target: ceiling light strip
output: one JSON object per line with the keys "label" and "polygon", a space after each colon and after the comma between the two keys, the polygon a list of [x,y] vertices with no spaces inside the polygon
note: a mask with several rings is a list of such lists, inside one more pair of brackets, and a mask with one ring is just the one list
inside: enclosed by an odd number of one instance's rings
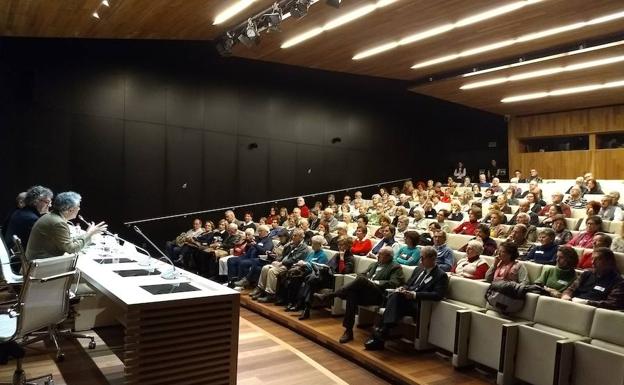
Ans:
{"label": "ceiling light strip", "polygon": [[506,69],[513,68],[536,63],[560,58],[589,52],[613,47],[624,44],[624,40],[613,42],[586,48],[584,48],[564,53],[556,54],[543,57],[500,66],[482,70],[478,71],[471,72],[460,75],[463,77],[469,77],[502,70]]}
{"label": "ceiling light strip", "polygon": [[553,75],[561,73],[581,70],[620,62],[624,61],[624,55],[620,55],[601,59],[592,60],[564,66],[546,68],[539,70],[520,73],[513,75],[469,83],[461,86],[460,89],[465,90],[478,88],[510,82],[535,78],[540,77]]}
{"label": "ceiling light strip", "polygon": [[545,0],[525,0],[515,2],[467,17],[461,19],[454,23],[445,24],[406,36],[399,40],[383,44],[358,53],[351,59],[355,60],[359,60],[385,52],[401,46],[414,43],[435,36],[448,32],[455,29],[474,24],[512,12],[531,4]]}
{"label": "ceiling light strip", "polygon": [[238,0],[218,14],[216,16],[214,20],[213,25],[221,24],[225,22],[238,14],[242,12],[258,0]]}
{"label": "ceiling light strip", "polygon": [[528,34],[512,39],[477,47],[454,54],[438,58],[430,59],[413,65],[411,69],[417,69],[453,60],[458,58],[465,57],[481,53],[495,50],[499,48],[543,38],[549,36],[583,28],[587,26],[604,23],[624,18],[624,11],[620,11],[616,13],[610,14],[584,22],[579,22],[533,33]]}
{"label": "ceiling light strip", "polygon": [[377,2],[365,5],[329,21],[322,26],[318,27],[295,36],[282,44],[280,48],[284,49],[289,48],[302,42],[310,39],[322,33],[339,27],[343,25],[363,17],[379,9],[396,2],[400,0],[378,0]]}
{"label": "ceiling light strip", "polygon": [[624,87],[624,79],[615,81],[603,83],[591,84],[573,87],[557,89],[553,90],[521,95],[512,96],[501,99],[501,103],[510,103],[537,99],[554,96],[560,96],[593,91],[611,88]]}

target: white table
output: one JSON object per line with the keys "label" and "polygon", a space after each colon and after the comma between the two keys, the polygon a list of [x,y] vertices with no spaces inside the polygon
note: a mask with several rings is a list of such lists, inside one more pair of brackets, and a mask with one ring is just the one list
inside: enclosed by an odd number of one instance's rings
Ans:
{"label": "white table", "polygon": [[[236,384],[239,318],[239,293],[219,284],[180,269],[181,277],[173,280],[166,280],[157,275],[129,277],[122,277],[114,271],[123,270],[146,269],[136,262],[145,258],[129,243],[122,248],[107,253],[99,246],[89,248],[80,253],[77,265],[83,279],[111,301],[121,313],[121,323],[125,326],[124,359],[125,384],[157,385],[184,384]],[[200,290],[177,293],[151,294],[140,286],[172,283],[186,283]],[[117,257],[130,259],[134,262],[102,264],[93,260],[112,254]],[[171,269],[170,265],[151,258],[152,263],[161,271]]]}

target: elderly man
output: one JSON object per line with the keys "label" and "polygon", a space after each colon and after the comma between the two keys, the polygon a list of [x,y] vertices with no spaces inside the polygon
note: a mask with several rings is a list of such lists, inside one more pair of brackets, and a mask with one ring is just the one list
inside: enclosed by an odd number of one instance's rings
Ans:
{"label": "elderly man", "polygon": [[607,195],[611,198],[612,202],[612,205],[616,207],[614,215],[614,220],[617,221],[624,221],[624,204],[620,203],[619,204],[620,193],[617,191],[612,191]]}
{"label": "elderly man", "polygon": [[447,235],[444,231],[440,230],[435,230],[432,235],[433,241],[433,247],[436,252],[437,256],[436,263],[439,268],[446,272],[451,271],[453,263],[453,251],[446,245]]}
{"label": "elderly man", "polygon": [[356,314],[360,305],[381,305],[383,300],[383,295],[386,289],[393,289],[403,284],[404,280],[403,271],[400,265],[393,262],[393,257],[394,253],[391,247],[383,247],[379,252],[377,258],[377,262],[371,264],[365,273],[357,276],[355,280],[339,289],[334,292],[320,294],[318,293],[313,295],[321,301],[338,297],[346,300],[346,309],[343,321],[343,325],[345,328],[344,334],[339,338],[339,343],[346,343],[353,340],[353,328]]}
{"label": "elderly man", "polygon": [[528,221],[531,225],[535,226],[539,223],[539,219],[536,213],[530,210],[530,203],[526,200],[521,200],[519,203],[519,207],[515,214],[512,217],[508,223],[510,225],[515,225],[518,221],[518,217],[520,213],[526,213],[529,217],[529,221]]}
{"label": "elderly man", "polygon": [[323,210],[323,218],[322,220],[328,225],[330,233],[336,231],[336,226],[338,225],[338,221],[335,217],[334,214],[334,210],[331,208],[327,208]]}
{"label": "elderly man", "polygon": [[[475,237],[470,240],[478,240],[482,242],[483,246],[482,255],[493,256],[497,249],[497,243],[490,236],[490,227],[486,224],[479,224],[475,232]],[[468,243],[462,247],[459,251],[466,252],[468,245]]]}
{"label": "elderly man", "polygon": [[580,196],[584,195],[588,190],[586,186],[585,185],[585,181],[583,177],[577,177],[575,181],[575,184],[569,188],[566,192],[566,194],[571,194],[571,191],[573,187],[578,187],[580,191]]}
{"label": "elderly man", "polygon": [[26,248],[32,228],[37,220],[42,216],[48,212],[53,196],[53,192],[48,188],[41,186],[33,186],[27,190],[24,200],[24,206],[14,211],[8,220],[8,224],[5,230],[5,243],[8,248],[13,248],[14,244],[13,236],[15,235],[19,237],[24,248]]}
{"label": "elderly man", "polygon": [[228,210],[224,213],[224,217],[228,223],[234,223],[238,226],[240,227],[242,224],[242,222],[237,219],[233,210]]}
{"label": "elderly man", "polygon": [[25,192],[20,192],[16,197],[16,207],[11,211],[9,211],[8,215],[5,217],[0,228],[1,235],[3,239],[5,238],[7,229],[10,219],[14,212],[25,207],[25,201],[27,194],[27,192],[23,191]]}
{"label": "elderly man", "polygon": [[555,238],[555,231],[550,228],[542,228],[539,233],[538,237],[539,245],[531,248],[527,254],[525,259],[541,264],[556,265],[558,245],[554,242]]}
{"label": "elderly man", "polygon": [[602,232],[598,232],[593,236],[592,247],[591,249],[587,248],[584,249],[580,259],[579,260],[576,267],[580,269],[589,269],[593,267],[592,262],[592,255],[594,251],[601,247],[610,248],[612,243],[612,238],[608,235]]}
{"label": "elderly man", "polygon": [[525,224],[519,223],[512,228],[508,237],[506,241],[513,243],[518,249],[519,259],[523,260],[526,259],[528,253],[532,246],[527,240],[528,227]]}
{"label": "elderly man", "polygon": [[502,187],[500,185],[500,181],[498,177],[494,177],[493,179],[492,177],[492,183],[490,187],[496,195],[497,194],[502,193],[503,191]]}
{"label": "elderly man", "polygon": [[544,206],[538,213],[539,216],[544,216],[548,215],[548,211],[549,211],[551,206],[555,205],[559,205],[561,207],[563,214],[566,218],[571,218],[571,209],[569,205],[563,203],[564,194],[558,191],[551,193],[551,203]]}
{"label": "elderly man", "polygon": [[66,253],[76,253],[90,243],[92,237],[107,230],[107,226],[103,221],[96,225],[91,223],[84,234],[78,236],[72,237],[70,231],[69,226],[67,222],[76,218],[80,209],[81,197],[78,193],[70,191],[58,194],[53,200],[52,211],[48,214],[41,217],[35,224],[32,229],[26,250],[26,258],[30,261],[36,259],[60,256]]}
{"label": "elderly man", "polygon": [[373,338],[369,339],[365,344],[365,349],[370,350],[379,350],[384,348],[384,340],[389,336],[390,332],[399,322],[405,316],[410,315],[414,317],[418,314],[420,303],[422,301],[439,301],[444,298],[448,289],[449,279],[446,273],[436,265],[436,259],[437,255],[432,246],[424,246],[421,252],[421,264],[415,268],[411,276],[405,285],[398,287],[387,299],[385,310],[382,316],[381,325],[375,332]]}
{"label": "elderly man", "polygon": [[273,249],[274,245],[270,236],[269,235],[269,228],[265,225],[260,225],[258,228],[258,238],[247,245],[247,247],[244,254],[239,257],[224,257],[219,260],[219,269],[220,275],[224,273],[227,275],[229,283],[230,282],[236,279],[245,279],[240,286],[243,287],[248,286],[249,282],[245,278],[249,271],[259,258],[260,255],[266,255]]}
{"label": "elderly man", "polygon": [[601,198],[601,206],[600,210],[598,214],[603,220],[613,221],[616,215],[616,210],[620,209],[612,203],[612,198],[608,195],[606,195]]}
{"label": "elderly man", "polygon": [[621,276],[616,265],[614,253],[606,247],[597,248],[593,253],[592,258],[593,269],[585,271],[565,290],[562,296],[562,300],[569,300],[598,307],[616,310],[624,310],[624,280]]}
{"label": "elderly man", "polygon": [[301,217],[304,218],[308,218],[309,216],[309,211],[310,211],[305,202],[305,199],[302,197],[298,197],[297,200],[297,208],[299,208]]}
{"label": "elderly man", "polygon": [[491,185],[488,181],[487,183],[487,178],[485,174],[479,174],[479,184],[478,182],[479,187],[484,188],[490,187]]}
{"label": "elderly man", "polygon": [[521,171],[519,170],[515,170],[514,173],[514,177],[518,180],[515,182],[520,183],[526,183],[526,179],[523,176]]}
{"label": "elderly man", "polygon": [[542,183],[543,181],[541,177],[540,178],[536,169],[531,169],[529,178],[527,178],[527,182],[529,183],[533,182]]}
{"label": "elderly man", "polygon": [[177,236],[175,240],[166,242],[165,249],[167,256],[176,264],[183,262],[183,255],[190,252],[189,246],[188,244],[192,243],[194,238],[200,236],[204,231],[201,219],[195,218],[192,223],[192,228]]}
{"label": "elderly man", "polygon": [[[270,264],[262,267],[257,287],[259,290],[254,294],[253,298],[263,303],[274,302],[276,299],[278,280],[278,276],[284,273],[299,261],[304,260],[308,253],[307,245],[303,242],[304,234],[303,230],[298,228],[293,231],[290,244],[285,247],[281,257]],[[242,279],[241,281],[236,282],[236,286],[243,286],[245,283]]]}
{"label": "elderly man", "polygon": [[582,197],[582,193],[581,189],[577,186],[570,187],[570,196],[566,199],[565,204],[569,205],[572,208],[579,209],[584,209],[587,205],[587,200]]}
{"label": "elderly man", "polygon": [[397,220],[397,224],[395,234],[395,240],[398,242],[404,242],[405,235],[404,235],[407,230],[408,232],[409,222],[409,217],[405,215],[400,215]]}

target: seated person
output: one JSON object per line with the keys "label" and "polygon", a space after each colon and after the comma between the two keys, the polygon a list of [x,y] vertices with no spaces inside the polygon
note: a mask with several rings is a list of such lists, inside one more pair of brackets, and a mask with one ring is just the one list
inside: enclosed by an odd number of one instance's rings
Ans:
{"label": "seated person", "polygon": [[468,221],[462,223],[452,231],[456,234],[474,235],[476,229],[479,223],[479,219],[481,218],[481,210],[476,208],[471,208],[468,212]]}
{"label": "seated person", "polygon": [[253,228],[247,228],[244,232],[244,236],[238,243],[234,245],[230,255],[223,257],[218,260],[218,275],[223,278],[227,277],[228,273],[228,264],[230,259],[238,261],[240,257],[245,255],[248,248],[255,243],[255,233]]}
{"label": "seated person", "polygon": [[578,263],[577,268],[582,269],[590,269],[593,267],[592,258],[593,252],[597,249],[601,247],[610,248],[612,241],[611,237],[604,233],[599,232],[594,235],[592,242],[592,249],[585,248]]}
{"label": "seated person", "polygon": [[[348,237],[344,237],[338,240],[339,252],[335,254],[333,258],[326,263],[333,274],[352,274],[354,270],[354,258],[351,252],[352,248],[352,239]],[[297,308],[302,310],[299,320],[310,319],[310,311],[312,306],[313,294],[323,288],[323,282],[320,272],[318,275],[308,276],[305,281],[303,287],[299,290]],[[330,282],[326,282],[328,288],[334,289],[334,281],[332,278]]]}
{"label": "seated person", "polygon": [[403,242],[404,240],[404,235],[407,230],[408,232],[409,222],[409,217],[406,215],[400,215],[397,219],[397,223],[396,227],[395,238],[398,242]]}
{"label": "seated person", "polygon": [[[308,253],[307,245],[303,241],[304,235],[302,229],[295,229],[292,234],[291,241],[284,249],[281,256],[269,264],[263,266],[261,270],[256,290],[252,293],[251,298],[264,303],[272,302],[276,300],[278,281],[278,276],[286,272],[300,260],[304,260]],[[237,281],[236,286],[244,287],[246,282]],[[247,276],[244,280],[249,281]]]}
{"label": "seated person", "polygon": [[514,225],[518,223],[517,218],[521,213],[525,213],[529,216],[529,220],[527,225],[530,224],[535,226],[539,223],[539,219],[536,213],[530,210],[530,203],[526,200],[521,200],[519,203],[519,208],[509,221],[508,224],[510,225]]}
{"label": "seated person", "polygon": [[611,249],[615,252],[624,253],[624,225],[620,227],[620,232],[612,241]]}
{"label": "seated person", "polygon": [[248,246],[245,251],[241,256],[233,258],[224,257],[219,260],[219,275],[227,275],[229,282],[239,279],[245,280],[241,283],[241,287],[249,286],[250,284],[246,277],[251,269],[259,264],[259,255],[267,255],[273,250],[274,246],[273,242],[269,234],[268,226],[261,224],[258,228],[258,240],[254,239],[253,233],[247,232],[252,229],[245,230],[245,234],[248,239]]}
{"label": "seated person", "polygon": [[390,246],[393,250],[393,256],[397,252],[401,245],[394,239],[395,227],[392,225],[388,225],[383,228],[383,237],[372,249],[367,256],[371,258],[376,258],[376,256],[379,252],[384,246]]}
{"label": "seated person", "polygon": [[[500,210],[500,205],[499,207],[498,203],[492,203],[488,208],[488,214],[484,217],[481,219],[481,223],[490,224],[493,212],[498,212],[502,213]],[[502,217],[499,217],[500,222],[499,223],[505,224],[507,223],[507,219],[505,215],[502,215]]]}
{"label": "seated person", "polygon": [[424,209],[420,207],[414,207],[411,213],[413,217],[413,219],[409,227],[411,229],[417,230],[421,230],[426,229],[427,223],[428,222],[424,216]]}
{"label": "seated person", "polygon": [[595,234],[601,231],[602,223],[602,218],[596,215],[594,215],[587,218],[586,223],[586,227],[585,231],[581,231],[568,242],[567,245],[575,247],[585,248],[589,248],[593,246],[593,239]]}
{"label": "seated person", "polygon": [[[516,225],[521,224],[526,227],[526,232],[525,239],[529,242],[535,242],[537,239],[537,227],[531,224],[530,223],[530,217],[528,213],[520,212],[517,217],[516,216],[517,221]],[[522,250],[521,253],[522,255]]]}
{"label": "seated person", "polygon": [[271,227],[269,233],[269,237],[272,239],[276,239],[283,228],[279,224],[279,220],[275,218],[273,218],[270,223]]}
{"label": "seated person", "polygon": [[337,235],[330,240],[328,244],[330,250],[334,250],[337,251],[338,249],[338,241],[341,237],[345,237],[348,235],[347,232],[347,226],[346,224],[341,222],[336,227]]}
{"label": "seated person", "polygon": [[328,227],[326,223],[322,221],[318,224],[317,230],[317,234],[322,236],[325,238],[327,245],[331,241],[333,237],[332,236],[328,229]]}
{"label": "seated person", "polygon": [[539,230],[538,240],[540,245],[532,247],[526,255],[526,260],[541,264],[554,265],[556,264],[558,245],[554,243],[555,233],[553,229],[549,228],[544,228]]}
{"label": "seated person", "polygon": [[461,209],[461,203],[457,200],[453,200],[451,203],[451,211],[449,215],[448,220],[453,221],[460,222],[463,220],[464,216]]}
{"label": "seated person", "polygon": [[505,194],[501,194],[497,196],[496,202],[499,207],[499,211],[503,212],[505,214],[511,214],[512,212],[512,208],[508,205],[510,204],[508,199],[506,195]]}
{"label": "seated person", "polygon": [[543,287],[552,297],[559,298],[562,296],[563,291],[567,289],[576,278],[575,266],[577,265],[578,255],[572,247],[566,246],[560,246],[556,254],[556,267],[551,269],[544,269],[538,279],[534,282],[535,284]]}
{"label": "seated person", "polygon": [[518,250],[518,257],[521,259],[525,259],[529,251],[533,246],[533,245],[528,242],[526,237],[528,229],[526,225],[520,223],[512,227],[509,237],[507,238],[507,242],[513,243]]}
{"label": "seated person", "polygon": [[579,189],[579,197],[583,196],[586,193],[587,189],[585,185],[585,181],[583,177],[581,176],[576,178],[575,183],[574,185],[569,188],[566,192],[566,194],[568,194],[572,195],[572,191],[575,187]]}
{"label": "seated person", "polygon": [[433,203],[430,201],[426,201],[423,206],[424,213],[424,217],[428,219],[432,219],[436,218],[437,213],[435,209],[433,207]]}
{"label": "seated person", "polygon": [[433,232],[433,247],[437,254],[436,265],[441,269],[446,272],[450,272],[453,264],[453,252],[446,244],[447,237],[446,232],[439,230]]}
{"label": "seated person", "polygon": [[318,225],[320,222],[319,214],[319,210],[315,209],[313,209],[309,211],[309,215],[307,219],[308,219],[309,225],[310,230],[314,231],[317,230]]}
{"label": "seated person", "polygon": [[552,223],[557,216],[562,215],[563,215],[563,211],[561,206],[559,205],[550,205],[548,212],[545,214],[547,215],[545,219],[540,222],[537,226],[538,227],[552,227]]}
{"label": "seated person", "polygon": [[620,209],[612,204],[612,200],[610,196],[606,195],[601,198],[601,207],[597,215],[601,217],[604,220],[614,221],[616,210]]}
{"label": "seated person", "polygon": [[383,301],[383,297],[386,289],[393,289],[403,284],[404,280],[402,267],[392,261],[394,252],[391,247],[385,246],[379,250],[377,257],[377,262],[371,264],[365,273],[357,276],[355,280],[339,289],[335,291],[321,294],[317,293],[313,295],[321,301],[330,300],[336,297],[346,300],[346,311],[343,319],[344,333],[339,340],[340,343],[346,343],[353,340],[353,327],[359,306],[376,305],[381,305]]}
{"label": "seated person", "polygon": [[450,224],[446,221],[450,214],[449,211],[445,209],[442,209],[437,212],[436,219],[437,223],[439,224],[441,229],[447,233],[451,232],[450,231]]}
{"label": "seated person", "polygon": [[544,206],[542,208],[538,213],[538,216],[546,216],[552,206],[560,206],[563,215],[568,218],[571,217],[571,209],[569,205],[563,203],[564,194],[560,192],[556,191],[551,194],[551,203]]}
{"label": "seated person", "polygon": [[285,311],[299,311],[303,309],[297,307],[299,291],[304,281],[312,274],[314,274],[315,268],[314,264],[327,264],[328,260],[325,252],[322,248],[325,240],[322,236],[316,235],[312,238],[311,252],[302,260],[298,260],[286,274],[278,288],[280,300],[276,302],[276,305],[285,304]]}
{"label": "seated person", "polygon": [[528,273],[525,267],[517,260],[519,256],[517,247],[514,243],[506,241],[500,244],[493,264],[486,273],[485,280],[490,283],[500,281],[509,281],[527,284],[529,283]]}
{"label": "seated person", "polygon": [[461,258],[450,272],[455,275],[470,279],[484,279],[485,275],[489,268],[489,266],[485,260],[480,257],[483,252],[483,244],[479,239],[474,239],[469,241],[466,247],[466,257]]}
{"label": "seated person", "polygon": [[383,238],[383,231],[384,227],[390,225],[391,223],[390,217],[384,214],[379,215],[379,224],[380,226],[374,234],[373,237],[377,239],[379,239]]}
{"label": "seated person", "polygon": [[554,243],[558,245],[562,245],[568,243],[573,237],[571,232],[567,228],[567,223],[563,215],[557,215],[553,220],[551,228],[555,231],[555,238]]}
{"label": "seated person", "polygon": [[593,252],[593,269],[584,271],[564,292],[561,298],[565,300],[570,300],[598,307],[616,310],[624,310],[624,280],[617,269],[614,253],[610,250],[606,248],[599,248]]}
{"label": "seated person", "polygon": [[239,230],[240,230],[244,232],[246,229],[251,228],[255,232],[257,228],[257,226],[255,222],[254,224],[253,217],[253,216],[251,212],[246,212],[244,215],[244,220],[239,228]]}
{"label": "seated person", "polygon": [[368,229],[365,225],[358,225],[355,234],[356,236],[353,242],[351,249],[351,253],[354,255],[366,256],[372,249],[372,241],[366,237]]}
{"label": "seated person", "polygon": [[[53,192],[48,188],[41,186],[33,186],[26,191],[23,203],[23,207],[16,209],[10,216],[6,226],[3,230],[5,244],[9,249],[13,249],[14,243],[13,235],[17,235],[22,243],[22,247],[26,250],[32,228],[37,220],[43,215],[48,213],[53,197]],[[19,271],[18,266],[11,266],[17,269],[13,271]]]}
{"label": "seated person", "polygon": [[26,259],[30,261],[37,259],[60,256],[66,253],[70,254],[77,253],[90,243],[93,236],[101,233],[107,231],[107,226],[103,221],[96,225],[92,223],[84,234],[73,237],[71,235],[68,221],[72,220],[76,218],[80,209],[81,197],[78,193],[70,191],[58,194],[53,200],[51,211],[37,220],[32,228],[25,253]]}
{"label": "seated person", "polygon": [[604,194],[599,184],[595,179],[591,178],[586,180],[586,186],[588,190],[586,193],[587,194],[593,195]]}
{"label": "seated person", "polygon": [[500,238],[507,234],[507,228],[505,224],[503,224],[503,218],[506,218],[504,214],[500,211],[495,211],[490,213],[490,237],[496,238]]}
{"label": "seated person", "polygon": [[409,231],[405,233],[405,241],[406,245],[399,248],[394,256],[394,262],[403,265],[415,266],[418,265],[420,258],[420,250],[417,246],[420,235],[415,231]]}
{"label": "seated person", "polygon": [[174,241],[166,241],[166,254],[173,262],[178,263],[182,263],[182,254],[187,251],[188,247],[184,248],[185,244],[186,245],[192,244],[194,238],[200,235],[204,232],[201,219],[195,218],[193,221],[191,229],[185,232],[178,235]]}
{"label": "seated person", "polygon": [[600,202],[595,201],[591,201],[587,203],[586,208],[586,217],[582,219],[580,223],[577,226],[577,230],[582,231],[586,230],[587,226],[587,221],[590,217],[594,216],[598,216],[598,214],[601,208],[601,206]]}
{"label": "seated person", "polygon": [[587,200],[583,198],[583,194],[580,188],[574,185],[569,191],[570,196],[565,200],[565,204],[575,209],[580,209],[585,208],[587,204]]}
{"label": "seated person", "polygon": [[310,230],[309,225],[309,220],[306,218],[301,218],[299,221],[299,228],[303,230],[304,232],[304,241],[307,245],[311,245],[311,238],[315,235],[314,231]]}
{"label": "seated person", "polygon": [[449,279],[446,273],[436,265],[436,252],[431,246],[425,246],[422,250],[422,261],[421,265],[417,266],[406,284],[398,287],[387,299],[385,310],[383,314],[381,324],[374,334],[373,338],[367,340],[364,347],[368,350],[379,350],[384,348],[384,340],[389,336],[391,329],[395,327],[402,318],[407,315],[416,316],[418,313],[420,301],[439,301],[443,299],[447,292],[449,283]]}
{"label": "seated person", "polygon": [[[475,232],[475,238],[472,238],[472,240],[477,239],[481,241],[483,245],[483,250],[481,254],[491,256],[496,252],[497,247],[497,243],[490,236],[490,230],[488,225],[484,224],[479,224]],[[467,246],[467,244],[458,250],[462,252],[466,252]]]}
{"label": "seated person", "polygon": [[492,189],[493,188],[486,188],[480,201],[483,206],[487,206],[495,202],[496,198]]}

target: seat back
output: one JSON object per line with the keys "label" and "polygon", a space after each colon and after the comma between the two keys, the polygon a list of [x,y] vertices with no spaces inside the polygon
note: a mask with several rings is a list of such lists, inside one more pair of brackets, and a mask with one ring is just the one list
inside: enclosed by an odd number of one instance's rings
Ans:
{"label": "seat back", "polygon": [[453,265],[455,266],[459,260],[460,260],[466,256],[466,253],[455,250],[453,250]]}
{"label": "seat back", "polygon": [[474,237],[473,235],[458,234],[450,233],[448,234],[447,235],[447,246],[452,249],[454,250],[458,250],[463,246],[468,243],[468,241]]}
{"label": "seat back", "polygon": [[459,277],[451,276],[450,278],[447,298],[462,303],[484,308],[486,304],[485,295],[490,284],[486,282]]}
{"label": "seat back", "polygon": [[407,281],[411,276],[416,266],[413,266],[403,265],[400,267],[402,267],[404,279]]}
{"label": "seat back", "polygon": [[363,256],[354,256],[354,273],[361,274],[361,273],[365,273],[368,268],[372,263],[376,262],[376,259],[370,258]]}
{"label": "seat back", "polygon": [[544,265],[531,262],[522,261],[521,263],[524,265],[527,271],[528,275],[528,277],[531,283],[535,282],[540,276]]}
{"label": "seat back", "polygon": [[594,314],[596,308],[591,306],[576,303],[569,301],[565,301],[555,298],[541,296],[538,300],[535,312],[534,320],[535,324],[533,327],[551,332],[563,331],[562,335],[573,334],[580,336],[589,336]]}
{"label": "seat back", "polygon": [[596,309],[591,327],[590,336],[592,339],[591,344],[598,346],[624,354],[624,313],[605,309]]}
{"label": "seat back", "polygon": [[34,331],[62,322],[67,316],[69,305],[69,290],[76,274],[75,266],[78,256],[72,255],[33,260],[27,266],[19,301],[19,315],[17,325],[17,336],[23,336]]}
{"label": "seat back", "polygon": [[21,240],[17,235],[13,235],[14,247],[13,246],[15,256],[17,256],[20,260],[22,265],[22,269],[29,264],[27,258],[26,260],[25,251]]}
{"label": "seat back", "polygon": [[570,230],[577,230],[582,218],[565,218],[566,226],[567,229]]}
{"label": "seat back", "polygon": [[11,268],[11,256],[9,250],[6,246],[2,237],[0,237],[0,243],[3,243],[0,247],[0,262],[3,276],[8,285],[17,284],[21,284],[22,280],[22,276],[13,272]]}

